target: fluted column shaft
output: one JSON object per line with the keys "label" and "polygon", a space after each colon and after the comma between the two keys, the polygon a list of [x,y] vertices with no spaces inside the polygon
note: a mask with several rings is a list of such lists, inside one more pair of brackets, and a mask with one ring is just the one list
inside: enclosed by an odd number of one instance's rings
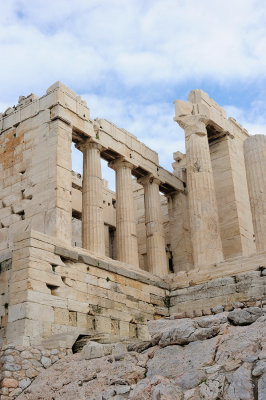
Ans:
{"label": "fluted column shaft", "polygon": [[219,229],[219,223],[217,206],[213,175],[206,128],[205,123],[201,121],[198,116],[192,116],[182,119],[180,125],[185,128],[186,140],[187,183],[191,232],[192,240],[194,265],[197,267],[206,266],[217,263],[223,260],[223,255],[221,239]]}
{"label": "fluted column shaft", "polygon": [[161,205],[159,189],[159,180],[149,176],[140,179],[139,182],[143,185],[144,189],[145,220],[146,230],[147,258],[148,267],[149,271],[159,276],[164,276],[168,273],[167,258],[166,260],[165,242],[162,219]]}
{"label": "fluted column shaft", "polygon": [[93,142],[88,142],[81,147],[83,154],[83,175],[82,198],[82,244],[83,248],[90,250],[99,255],[105,255],[104,219],[103,214],[103,183],[101,174],[100,145]]}
{"label": "fluted column shaft", "polygon": [[136,231],[136,223],[134,210],[133,195],[132,180],[131,171],[133,166],[129,162],[119,159],[108,164],[116,171],[116,239],[117,259],[128,264],[138,267],[139,265],[138,249]]}
{"label": "fluted column shaft", "polygon": [[257,252],[266,250],[266,135],[255,135],[248,138],[244,143],[244,150],[247,178],[251,207],[254,229]]}

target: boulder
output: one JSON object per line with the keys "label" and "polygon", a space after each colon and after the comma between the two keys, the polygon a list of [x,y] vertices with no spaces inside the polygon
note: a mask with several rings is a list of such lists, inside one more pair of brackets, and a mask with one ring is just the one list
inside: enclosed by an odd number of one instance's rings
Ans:
{"label": "boulder", "polygon": [[227,317],[229,321],[230,322],[235,325],[247,325],[251,324],[257,320],[257,319],[263,315],[262,310],[258,307],[249,307],[251,308],[243,309],[237,309],[231,312],[229,312],[228,317]]}

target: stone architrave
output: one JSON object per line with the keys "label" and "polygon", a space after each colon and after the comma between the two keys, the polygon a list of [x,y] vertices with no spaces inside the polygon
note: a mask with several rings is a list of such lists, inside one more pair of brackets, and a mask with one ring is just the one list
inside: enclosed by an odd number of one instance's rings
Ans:
{"label": "stone architrave", "polygon": [[164,276],[168,274],[168,269],[166,256],[165,243],[162,220],[161,205],[159,189],[160,181],[150,175],[138,179],[138,183],[142,184],[144,188],[145,221],[146,229],[147,258],[148,270],[153,273],[159,276]]}
{"label": "stone architrave", "polygon": [[253,135],[244,141],[244,149],[245,161],[248,185],[253,221],[257,251],[266,251],[266,135]]}
{"label": "stone architrave", "polygon": [[223,255],[221,239],[219,229],[219,222],[212,168],[206,126],[207,120],[205,116],[199,115],[188,115],[190,116],[177,117],[176,120],[181,127],[185,130],[186,142],[187,191],[188,190],[189,209],[190,223],[193,251],[194,264],[196,268],[210,265],[218,263],[223,260]]}
{"label": "stone architrave", "polygon": [[83,173],[82,196],[82,244],[83,248],[90,250],[98,255],[105,255],[105,239],[104,226],[103,203],[103,184],[101,172],[101,164],[100,155],[101,145],[97,143],[88,140],[88,141],[81,145],[80,148],[83,153]]}
{"label": "stone architrave", "polygon": [[116,239],[117,259],[123,262],[139,267],[139,262],[136,229],[136,222],[134,210],[133,195],[132,178],[131,173],[133,165],[121,158],[113,161],[108,165],[116,171]]}

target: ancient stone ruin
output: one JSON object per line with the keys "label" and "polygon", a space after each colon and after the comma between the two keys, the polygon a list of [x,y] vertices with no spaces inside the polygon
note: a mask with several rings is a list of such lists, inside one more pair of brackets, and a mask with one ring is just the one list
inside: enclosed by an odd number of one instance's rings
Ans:
{"label": "ancient stone ruin", "polygon": [[[206,94],[200,90],[191,90],[187,101],[175,100],[175,120],[185,131],[186,154],[175,151],[172,173],[159,164],[158,154],[139,141],[134,135],[104,119],[92,120],[86,102],[58,81],[49,88],[44,96],[39,98],[33,94],[20,98],[17,105],[0,114],[0,290],[2,399],[16,397],[26,390],[40,373],[65,356],[87,348],[86,352],[96,351],[97,357],[120,353],[122,349],[149,351],[139,343],[150,343],[147,348],[157,346],[160,341],[151,328],[155,322],[160,327],[159,321],[191,319],[195,327],[210,329],[212,333],[200,333],[195,340],[210,340],[217,335],[226,335],[225,320],[233,322],[228,312],[242,311],[256,316],[246,316],[245,325],[265,322],[266,229],[266,135],[251,135]],[[116,191],[110,190],[101,173],[101,158],[115,171]],[[83,156],[83,175],[72,171],[71,149],[73,143]],[[124,393],[109,395],[105,398],[146,399],[132,388]],[[248,399],[253,397],[218,397],[204,397],[198,388],[195,397],[184,397],[181,389],[180,399]],[[173,332],[160,347],[188,344],[175,341]],[[211,314],[221,313],[222,322],[210,322]],[[155,398],[179,399],[178,390],[173,396]],[[250,383],[258,394],[258,377],[255,383]],[[197,384],[204,385],[202,372]],[[207,318],[208,322],[196,322],[201,318]],[[246,367],[234,364],[235,369]]]}

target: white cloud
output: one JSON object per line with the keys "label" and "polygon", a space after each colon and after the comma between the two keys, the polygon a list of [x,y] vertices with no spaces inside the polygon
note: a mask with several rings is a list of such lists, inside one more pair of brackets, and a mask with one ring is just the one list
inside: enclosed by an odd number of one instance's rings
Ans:
{"label": "white cloud", "polygon": [[232,105],[228,105],[224,106],[228,116],[231,116],[237,120],[237,122],[241,124],[251,135],[256,134],[262,134],[266,135],[266,101],[257,100],[252,102],[250,106],[247,110],[243,108],[237,107]]}
{"label": "white cloud", "polygon": [[[158,151],[161,164],[171,170],[172,151],[184,150],[183,132],[173,121],[174,108],[172,102],[174,98],[185,98],[187,91],[204,82],[223,93],[223,88],[232,87],[236,84],[257,85],[266,80],[266,3],[259,0],[163,0],[37,0],[0,0],[0,45],[1,63],[0,86],[0,110],[4,110],[8,105],[14,105],[19,95],[26,95],[32,92],[42,95],[53,82],[60,80],[72,89],[86,98],[93,116],[106,117],[134,134],[147,145]],[[251,104],[249,111],[236,104],[231,109],[251,132],[265,131],[266,122],[256,110],[263,110],[263,105],[250,99],[245,102]],[[262,84],[257,92],[264,93]]]}
{"label": "white cloud", "polygon": [[9,83],[25,91],[30,87],[43,89],[57,78],[78,89],[93,90],[97,87],[109,87],[111,78],[114,86],[124,85],[126,87],[172,84],[180,83],[187,79],[200,79],[207,77],[221,83],[227,80],[259,77],[266,76],[266,4],[256,0],[231,0],[230,3],[219,0],[206,0],[202,2],[195,0],[150,0],[143,2],[143,0],[75,0],[40,1],[28,0],[1,0],[0,33],[0,48],[2,60],[0,82],[1,91],[12,90]]}

